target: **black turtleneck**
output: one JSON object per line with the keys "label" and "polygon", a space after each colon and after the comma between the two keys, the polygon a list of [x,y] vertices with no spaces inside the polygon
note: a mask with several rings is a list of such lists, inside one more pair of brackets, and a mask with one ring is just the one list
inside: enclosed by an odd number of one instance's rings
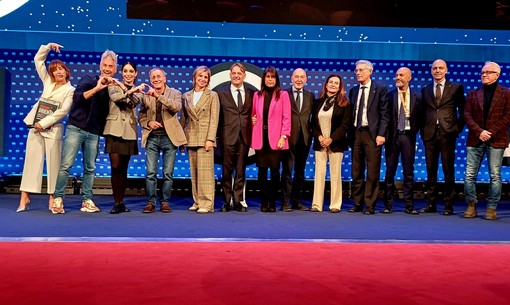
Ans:
{"label": "black turtleneck", "polygon": [[483,128],[486,129],[486,125],[489,112],[494,95],[497,86],[497,82],[495,82],[489,85],[483,85],[484,98],[483,103],[484,101],[484,124]]}

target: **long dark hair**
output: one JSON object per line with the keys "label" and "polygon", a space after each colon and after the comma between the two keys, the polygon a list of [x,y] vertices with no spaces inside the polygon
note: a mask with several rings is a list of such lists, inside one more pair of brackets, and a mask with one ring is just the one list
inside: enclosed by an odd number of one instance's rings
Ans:
{"label": "long dark hair", "polygon": [[271,66],[268,66],[264,71],[262,76],[260,94],[264,95],[265,97],[270,89],[265,84],[265,78],[267,74],[274,75],[276,80],[275,86],[274,87],[274,91],[276,99],[277,100],[279,99],[280,95],[281,88],[280,85],[280,81],[278,73],[275,67]]}
{"label": "long dark hair", "polygon": [[135,72],[137,72],[137,68],[136,64],[130,61],[128,61],[124,63],[123,64],[121,68],[121,72],[122,72],[125,66],[128,65],[132,66]]}
{"label": "long dark hair", "polygon": [[326,99],[328,98],[327,93],[327,84],[331,78],[335,77],[339,79],[340,81],[340,86],[339,91],[335,94],[335,98],[334,100],[340,107],[344,107],[348,105],[349,104],[349,100],[345,95],[345,90],[342,77],[336,74],[330,74],[326,79],[324,83],[323,82],[322,90],[320,96],[321,99]]}

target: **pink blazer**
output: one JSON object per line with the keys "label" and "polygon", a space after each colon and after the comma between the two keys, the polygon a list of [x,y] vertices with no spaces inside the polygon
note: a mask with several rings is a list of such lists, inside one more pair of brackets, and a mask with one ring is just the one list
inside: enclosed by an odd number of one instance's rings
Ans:
{"label": "pink blazer", "polygon": [[[268,136],[271,149],[276,150],[278,141],[282,135],[287,136],[283,149],[289,149],[289,140],[291,129],[291,106],[289,97],[287,91],[281,89],[280,94],[280,98],[277,100],[273,94],[268,114]],[[253,97],[252,118],[255,114],[258,120],[254,126],[253,124],[252,133],[252,138],[251,147],[255,150],[260,150],[263,145],[263,128],[264,96],[257,92]]]}

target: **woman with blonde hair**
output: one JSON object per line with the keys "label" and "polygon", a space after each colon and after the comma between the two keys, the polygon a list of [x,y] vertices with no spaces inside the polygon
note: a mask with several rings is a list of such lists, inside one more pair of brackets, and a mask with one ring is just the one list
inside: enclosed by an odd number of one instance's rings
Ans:
{"label": "woman with blonde hair", "polygon": [[182,108],[181,123],[187,139],[186,147],[188,152],[192,185],[193,205],[188,209],[200,213],[214,213],[215,184],[214,165],[214,148],[216,145],[216,135],[219,119],[219,109],[220,107],[218,94],[208,88],[211,77],[211,70],[205,66],[200,66],[193,72],[193,88],[182,95],[182,101],[183,103]]}

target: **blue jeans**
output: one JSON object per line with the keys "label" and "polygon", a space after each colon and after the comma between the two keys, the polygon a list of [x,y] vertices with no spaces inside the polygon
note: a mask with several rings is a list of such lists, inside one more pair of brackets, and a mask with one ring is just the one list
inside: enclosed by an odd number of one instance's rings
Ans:
{"label": "blue jeans", "polygon": [[501,169],[504,151],[506,149],[500,148],[493,148],[486,144],[483,144],[477,147],[467,147],[467,159],[464,188],[467,203],[477,203],[476,183],[478,172],[484,156],[486,153],[490,176],[489,193],[487,199],[487,208],[496,209],[497,205],[500,200],[502,189]]}
{"label": "blue jeans", "polygon": [[163,170],[164,180],[162,190],[162,194],[163,202],[169,202],[172,190],[174,165],[177,151],[177,147],[172,143],[168,136],[164,135],[162,136],[150,135],[147,140],[146,149],[146,165],[147,169],[146,182],[146,192],[148,201],[156,205],[157,195],[157,184],[158,162],[161,151],[163,155]]}
{"label": "blue jeans", "polygon": [[83,170],[82,193],[82,200],[92,199],[93,195],[92,191],[94,179],[95,164],[98,153],[99,141],[99,136],[95,134],[90,133],[72,125],[67,125],[66,130],[61,161],[56,183],[56,187],[54,195],[55,198],[64,198],[65,194],[65,189],[67,185],[69,176],[69,172],[73,165],[80,149],[83,149]]}

